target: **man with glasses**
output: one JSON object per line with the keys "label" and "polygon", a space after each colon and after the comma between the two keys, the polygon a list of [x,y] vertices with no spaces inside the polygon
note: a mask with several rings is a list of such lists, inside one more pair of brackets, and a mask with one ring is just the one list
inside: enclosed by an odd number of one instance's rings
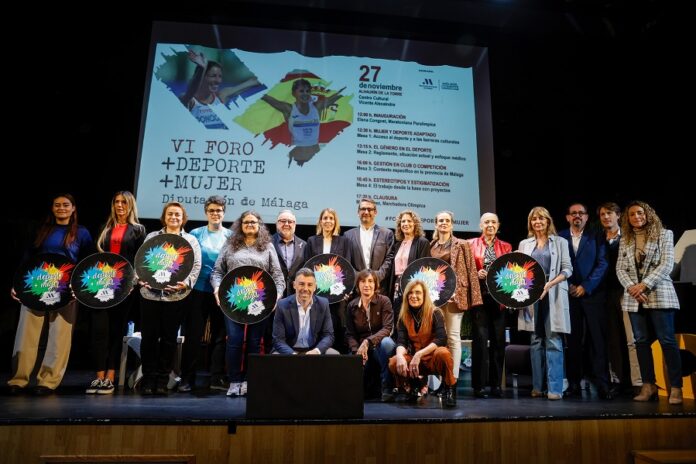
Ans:
{"label": "man with glasses", "polygon": [[295,235],[296,225],[296,218],[292,211],[286,209],[281,211],[278,215],[276,223],[276,228],[277,232],[272,236],[272,241],[280,263],[286,282],[286,288],[282,298],[294,292],[293,285],[295,274],[304,264],[304,254],[306,245],[305,241]]}
{"label": "man with glasses", "polygon": [[225,213],[226,202],[223,197],[215,195],[208,198],[203,206],[208,222],[206,226],[194,229],[190,232],[200,243],[202,254],[202,266],[200,274],[190,296],[184,314],[182,324],[185,341],[182,351],[181,372],[181,382],[178,388],[178,392],[190,392],[195,386],[195,378],[201,339],[205,329],[207,318],[210,317],[210,338],[211,370],[210,388],[226,391],[228,387],[224,373],[225,335],[224,316],[215,300],[209,278],[221,249],[232,232],[222,225]]}
{"label": "man with glasses", "polygon": [[375,270],[383,288],[388,288],[390,283],[384,281],[389,276],[393,255],[394,233],[389,229],[376,225],[377,207],[375,202],[369,198],[362,198],[359,203],[358,210],[358,215],[361,223],[359,227],[347,231],[344,236],[349,240],[351,248],[351,260],[353,266],[358,272],[367,269]]}
{"label": "man with glasses", "polygon": [[610,387],[607,348],[607,334],[608,320],[604,305],[605,299],[605,277],[608,266],[604,238],[586,227],[588,220],[587,207],[581,203],[574,203],[569,206],[566,218],[570,227],[558,233],[568,241],[573,273],[569,280],[571,331],[567,336],[566,367],[566,375],[569,382],[568,396],[581,396],[580,382],[583,377],[583,339],[586,343],[599,397],[605,399],[612,399],[615,393]]}

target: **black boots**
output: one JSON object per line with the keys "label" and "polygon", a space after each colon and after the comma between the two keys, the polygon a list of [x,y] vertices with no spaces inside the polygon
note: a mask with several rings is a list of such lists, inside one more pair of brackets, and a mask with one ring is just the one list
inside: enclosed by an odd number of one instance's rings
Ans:
{"label": "black boots", "polygon": [[451,386],[445,386],[444,391],[444,395],[443,399],[444,407],[449,408],[456,407],[456,385]]}

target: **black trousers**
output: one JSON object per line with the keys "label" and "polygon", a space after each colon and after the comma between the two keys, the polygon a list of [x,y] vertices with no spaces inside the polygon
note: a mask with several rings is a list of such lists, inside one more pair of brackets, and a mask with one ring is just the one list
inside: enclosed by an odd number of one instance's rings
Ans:
{"label": "black trousers", "polygon": [[116,370],[120,362],[120,355],[122,347],[123,337],[126,333],[126,325],[130,311],[133,305],[134,299],[132,292],[124,301],[114,307],[103,309],[97,309],[93,308],[89,309],[91,326],[90,335],[90,344],[94,370],[99,371]]}
{"label": "black trousers", "polygon": [[487,386],[494,387],[500,387],[502,379],[502,372],[505,354],[505,313],[487,292],[483,297],[484,304],[471,309],[473,328],[472,353],[472,387],[477,391]]}
{"label": "black trousers", "polygon": [[591,374],[583,370],[584,353],[588,351],[593,377],[598,387],[609,387],[609,373],[607,348],[608,317],[605,305],[606,297],[605,292],[598,292],[591,295],[587,295],[580,298],[570,297],[570,308],[571,332],[566,335],[566,351],[565,355],[566,369],[566,376],[570,384],[578,384],[582,379],[584,374]]}
{"label": "black trousers", "polygon": [[206,323],[209,317],[211,337],[210,343],[211,353],[211,362],[210,367],[211,375],[223,375],[225,358],[225,334],[224,315],[215,300],[214,294],[193,289],[190,295],[185,299],[186,303],[182,310],[182,334],[186,337],[182,349],[181,372],[182,382],[194,385],[196,372],[199,367],[200,344],[205,330]]}
{"label": "black trousers", "polygon": [[187,303],[187,298],[179,301],[157,301],[141,298],[142,323],[141,328],[142,333],[141,350],[142,369],[144,377],[143,381],[152,382],[159,376],[158,383],[166,383],[166,378],[172,369],[174,357],[176,352],[178,328],[180,324],[183,305]]}

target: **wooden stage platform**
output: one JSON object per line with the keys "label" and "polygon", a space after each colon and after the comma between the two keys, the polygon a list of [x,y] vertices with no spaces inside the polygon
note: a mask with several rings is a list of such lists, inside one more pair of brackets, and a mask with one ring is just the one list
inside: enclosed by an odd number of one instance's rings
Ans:
{"label": "wooden stage platform", "polygon": [[633,463],[632,450],[696,450],[696,406],[693,400],[686,400],[682,406],[669,406],[665,398],[653,403],[635,403],[625,396],[611,401],[598,400],[589,390],[581,398],[552,401],[530,398],[527,389],[507,390],[504,399],[474,399],[469,388],[460,391],[457,409],[442,410],[440,398],[429,396],[417,405],[365,403],[364,418],[354,420],[254,421],[245,419],[246,398],[226,398],[224,392],[205,390],[192,394],[173,393],[165,397],[145,397],[129,392],[100,396],[83,394],[86,375],[70,385],[66,383],[56,394],[45,397],[26,395],[0,397],[0,463],[86,462],[251,463],[428,463],[435,462],[560,464],[565,463]]}

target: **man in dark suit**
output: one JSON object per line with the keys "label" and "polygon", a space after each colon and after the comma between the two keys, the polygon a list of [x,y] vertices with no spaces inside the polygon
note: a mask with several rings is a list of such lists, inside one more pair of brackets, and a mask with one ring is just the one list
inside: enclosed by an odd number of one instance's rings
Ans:
{"label": "man in dark suit", "polygon": [[345,233],[345,237],[350,241],[351,251],[351,263],[357,272],[367,269],[375,270],[383,288],[389,288],[388,276],[390,275],[390,268],[393,258],[394,233],[389,229],[376,225],[377,207],[375,202],[369,198],[364,198],[359,201],[358,212],[361,224],[359,227],[349,230]]}
{"label": "man in dark suit", "polygon": [[272,237],[272,241],[280,262],[280,266],[284,275],[286,283],[286,287],[283,296],[286,296],[294,292],[292,284],[297,270],[301,268],[304,263],[304,258],[306,242],[295,235],[296,225],[296,216],[289,210],[282,210],[277,217],[276,226],[277,231]]}
{"label": "man in dark suit", "polygon": [[566,367],[566,375],[569,382],[568,395],[581,395],[580,382],[583,376],[583,338],[590,349],[592,369],[599,396],[606,399],[611,399],[615,393],[610,389],[607,344],[608,318],[604,307],[605,295],[605,277],[608,266],[605,243],[602,237],[587,228],[588,214],[586,206],[581,203],[573,203],[568,209],[566,218],[571,228],[560,231],[559,235],[568,241],[573,273],[569,280],[571,331],[567,336]]}
{"label": "man in dark suit", "polygon": [[328,300],[323,297],[315,296],[316,280],[313,271],[307,268],[302,268],[297,271],[293,285],[296,293],[279,301],[276,308],[273,324],[273,352],[281,354],[293,354],[302,353],[310,355],[317,354],[340,354],[335,350],[331,348],[334,340],[333,328]]}

